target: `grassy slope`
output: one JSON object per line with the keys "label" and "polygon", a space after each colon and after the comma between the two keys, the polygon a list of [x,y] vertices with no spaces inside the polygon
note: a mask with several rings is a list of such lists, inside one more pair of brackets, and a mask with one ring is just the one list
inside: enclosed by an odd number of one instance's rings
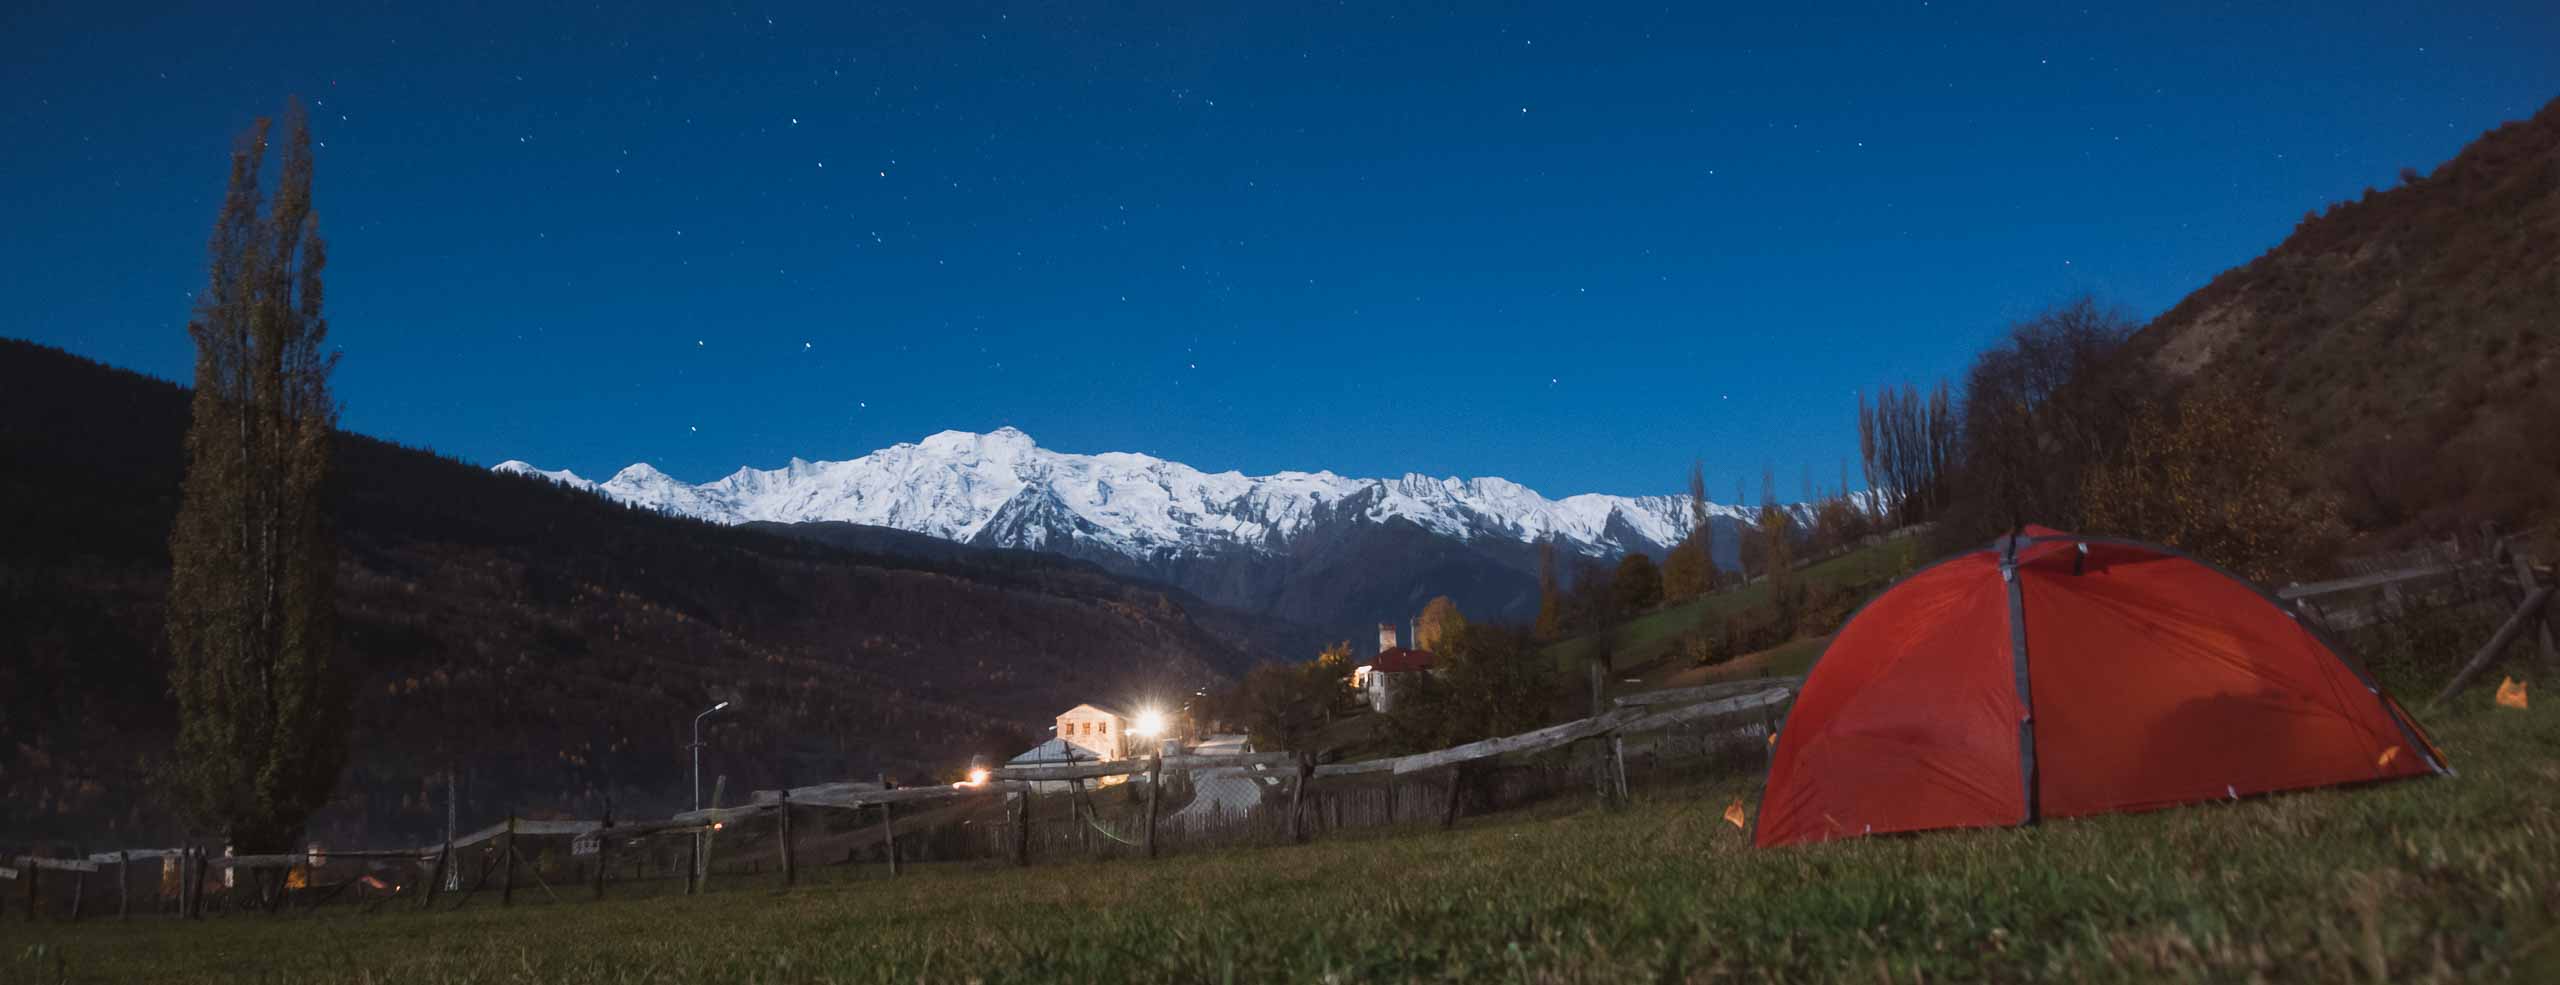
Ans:
{"label": "grassy slope", "polygon": [[930,867],[903,881],[837,882],[777,895],[737,880],[715,895],[438,914],[57,925],[0,924],[0,980],[53,979],[56,960],[72,981],[137,980],[511,982],[721,981],[1448,980],[2073,980],[2560,981],[2560,851],[2560,710],[2491,711],[2477,692],[2463,715],[2437,724],[2460,777],[2001,830],[1890,838],[1797,850],[1753,851],[1717,816],[1743,780],[1641,793],[1635,808],[1613,815],[1566,804],[1467,823],[1454,835],[1407,833],[1137,862],[1011,868]]}
{"label": "grassy slope", "polygon": [[[1656,610],[1625,623],[1620,647],[1613,656],[1613,667],[1621,671],[1640,668],[1672,654],[1680,635],[1695,627],[1715,625],[1725,618],[1767,606],[1769,590],[1765,581]],[[1880,585],[1899,573],[1928,562],[1916,538],[1904,538],[1859,549],[1806,567],[1800,574],[1808,585],[1836,589],[1844,586]],[[1587,636],[1558,642],[1548,650],[1566,669],[1578,672],[1595,641]]]}

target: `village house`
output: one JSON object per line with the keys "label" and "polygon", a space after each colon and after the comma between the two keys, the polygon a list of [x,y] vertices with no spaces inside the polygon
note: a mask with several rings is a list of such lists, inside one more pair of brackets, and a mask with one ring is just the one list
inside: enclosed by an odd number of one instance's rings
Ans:
{"label": "village house", "polygon": [[1057,716],[1055,733],[1058,740],[1090,752],[1093,757],[1104,760],[1122,759],[1138,753],[1138,744],[1130,733],[1136,721],[1135,717],[1117,708],[1089,703],[1079,705]]}
{"label": "village house", "polygon": [[1388,713],[1392,708],[1397,690],[1408,685],[1420,675],[1430,673],[1436,665],[1436,658],[1430,651],[1399,646],[1397,627],[1391,623],[1381,623],[1379,627],[1379,652],[1370,663],[1354,670],[1354,685],[1361,690],[1372,711]]}
{"label": "village house", "polygon": [[[1163,736],[1141,735],[1142,718],[1111,706],[1087,703],[1078,705],[1057,716],[1054,737],[1009,759],[1005,765],[1018,767],[1063,765],[1122,759],[1150,754]],[[1097,786],[1112,786],[1124,781],[1126,777],[1112,776],[1089,781]],[[1045,781],[1032,784],[1036,791],[1053,784]],[[1055,788],[1067,789],[1067,781],[1054,781]]]}

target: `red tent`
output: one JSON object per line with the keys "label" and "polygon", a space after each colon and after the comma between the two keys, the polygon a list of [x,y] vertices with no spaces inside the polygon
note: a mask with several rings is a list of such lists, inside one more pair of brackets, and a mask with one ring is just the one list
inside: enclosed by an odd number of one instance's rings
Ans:
{"label": "red tent", "polygon": [[1946,558],[1903,579],[1861,609],[1829,644],[1805,684],[1775,743],[1754,840],[1763,847],[1890,832],[2026,824],[2045,818],[2140,810],[2279,791],[2430,774],[2446,769],[2441,754],[2402,709],[2289,605],[2232,573],[2168,548],[2031,527],[1990,547]]}

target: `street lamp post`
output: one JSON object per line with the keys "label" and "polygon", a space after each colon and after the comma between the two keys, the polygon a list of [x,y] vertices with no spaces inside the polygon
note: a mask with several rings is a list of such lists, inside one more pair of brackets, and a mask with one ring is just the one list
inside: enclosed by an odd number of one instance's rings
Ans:
{"label": "street lamp post", "polygon": [[702,810],[700,779],[700,754],[703,744],[701,737],[701,723],[704,718],[729,706],[730,702],[723,700],[697,715],[693,721],[693,738],[690,746],[692,757],[693,808],[697,811]]}

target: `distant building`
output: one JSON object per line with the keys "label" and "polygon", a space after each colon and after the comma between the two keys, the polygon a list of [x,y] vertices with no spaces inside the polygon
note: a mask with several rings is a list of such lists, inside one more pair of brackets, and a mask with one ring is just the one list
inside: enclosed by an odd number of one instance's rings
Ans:
{"label": "distant building", "polygon": [[[1004,765],[1010,767],[1054,766],[1096,762],[1100,758],[1093,751],[1054,737],[1009,759]],[[1071,781],[1031,781],[1028,785],[1036,793],[1062,792],[1072,788]]]}
{"label": "distant building", "polygon": [[1122,759],[1139,753],[1139,745],[1129,733],[1135,722],[1135,717],[1114,707],[1092,704],[1081,704],[1057,716],[1056,739],[1091,752],[1094,757],[1105,760]]}
{"label": "distant building", "polygon": [[1391,712],[1397,691],[1436,667],[1436,657],[1429,651],[1399,646],[1397,627],[1390,623],[1380,623],[1379,652],[1369,664],[1354,670],[1355,686],[1360,688],[1372,710],[1381,713]]}

